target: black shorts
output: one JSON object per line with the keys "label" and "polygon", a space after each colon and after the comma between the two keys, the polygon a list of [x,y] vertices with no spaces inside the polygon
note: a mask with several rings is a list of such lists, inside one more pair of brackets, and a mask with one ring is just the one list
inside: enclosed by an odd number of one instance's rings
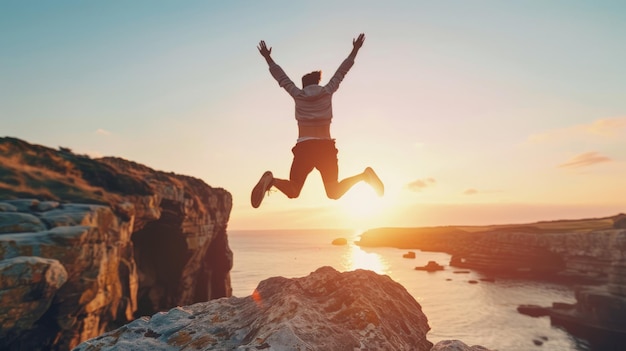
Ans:
{"label": "black shorts", "polygon": [[335,146],[335,141],[331,139],[313,139],[303,141],[298,143],[291,149],[294,156],[290,173],[290,180],[294,185],[299,186],[303,185],[308,175],[314,168],[318,169],[322,177],[324,184],[329,183],[337,182],[338,178],[338,162],[337,155],[338,151]]}

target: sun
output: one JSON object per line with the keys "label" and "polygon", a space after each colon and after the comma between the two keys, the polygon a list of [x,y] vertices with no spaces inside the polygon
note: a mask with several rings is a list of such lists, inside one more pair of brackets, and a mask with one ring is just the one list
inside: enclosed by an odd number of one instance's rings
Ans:
{"label": "sun", "polygon": [[373,189],[366,184],[360,183],[351,188],[339,201],[339,204],[345,215],[355,220],[360,220],[367,219],[374,215],[378,214],[383,208],[383,199],[377,196]]}

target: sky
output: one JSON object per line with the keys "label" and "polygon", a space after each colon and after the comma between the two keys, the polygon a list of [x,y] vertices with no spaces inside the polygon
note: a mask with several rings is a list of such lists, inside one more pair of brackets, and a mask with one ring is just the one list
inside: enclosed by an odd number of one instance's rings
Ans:
{"label": "sky", "polygon": [[[234,201],[228,229],[353,228],[498,224],[608,216],[626,211],[626,4],[621,1],[328,1],[21,1],[1,0],[0,5],[0,134],[55,148],[62,146],[92,157],[115,156],[141,163],[154,169],[192,176],[231,192]],[[352,49],[352,40],[362,32],[367,36],[354,65],[333,97],[334,118],[330,129],[339,150],[339,178],[357,174],[370,165],[385,183],[385,196],[380,198],[362,182],[337,201],[326,198],[318,171],[311,173],[298,199],[287,199],[281,192],[271,192],[257,210],[250,206],[250,192],[264,171],[271,170],[276,177],[287,179],[297,136],[293,100],[274,80],[256,47],[262,39],[272,48],[272,57],[298,85],[303,74],[321,68],[324,85]]]}

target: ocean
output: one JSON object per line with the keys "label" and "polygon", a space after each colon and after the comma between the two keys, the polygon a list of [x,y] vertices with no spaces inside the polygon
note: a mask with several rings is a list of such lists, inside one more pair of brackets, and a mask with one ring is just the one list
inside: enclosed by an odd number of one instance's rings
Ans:
{"label": "ocean", "polygon": [[[443,340],[458,339],[469,345],[481,345],[492,350],[507,351],[547,350],[554,351],[591,351],[587,341],[576,338],[559,328],[551,326],[549,317],[533,318],[516,312],[519,304],[530,304],[549,306],[554,302],[575,303],[574,293],[571,287],[554,283],[498,278],[492,281],[478,272],[456,269],[448,266],[450,255],[444,253],[422,252],[415,249],[416,259],[402,258],[409,250],[390,248],[361,248],[353,243],[359,239],[360,232],[352,230],[230,230],[228,234],[230,247],[234,253],[234,265],[230,275],[234,297],[250,296],[260,281],[275,276],[292,277],[303,277],[323,266],[331,266],[340,271],[367,269],[387,275],[400,284],[420,303],[431,328],[426,338],[433,343]],[[424,265],[433,260],[444,266],[445,270],[431,273],[413,269]],[[348,239],[348,245],[336,246],[331,244],[332,240],[340,237]],[[470,279],[479,283],[469,283]]]}

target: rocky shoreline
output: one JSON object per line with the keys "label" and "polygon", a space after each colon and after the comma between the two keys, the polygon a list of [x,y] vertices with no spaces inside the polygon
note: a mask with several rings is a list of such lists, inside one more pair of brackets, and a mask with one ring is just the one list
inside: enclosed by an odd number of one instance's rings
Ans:
{"label": "rocky shoreline", "polygon": [[576,303],[572,305],[555,302],[552,307],[541,307],[543,316],[549,316],[553,324],[561,326],[573,334],[593,343],[598,350],[618,350],[626,341],[626,250],[626,231],[623,227],[626,215],[621,214],[610,217],[584,220],[544,222],[520,225],[476,227],[392,228],[381,228],[364,232],[358,244],[365,247],[384,246],[427,251],[445,252],[451,254],[450,266],[480,271],[495,277],[501,276],[532,280],[536,279],[569,284],[575,291]]}

